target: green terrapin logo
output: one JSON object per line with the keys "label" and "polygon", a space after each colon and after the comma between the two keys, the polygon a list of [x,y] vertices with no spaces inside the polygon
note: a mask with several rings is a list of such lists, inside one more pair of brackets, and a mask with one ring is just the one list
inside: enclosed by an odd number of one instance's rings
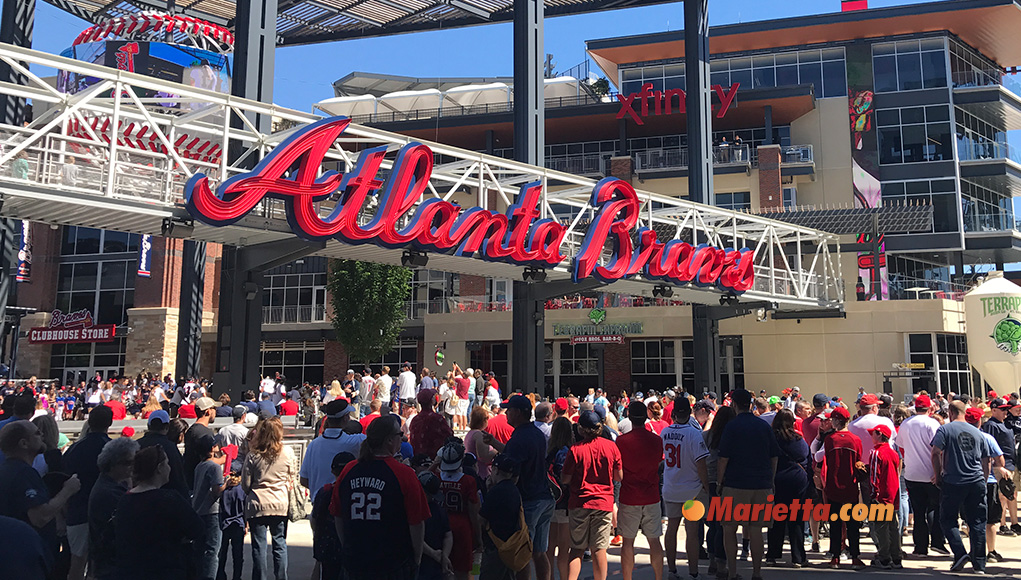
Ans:
{"label": "green terrapin logo", "polygon": [[606,309],[597,308],[589,311],[588,317],[593,324],[599,324],[606,320]]}
{"label": "green terrapin logo", "polygon": [[1019,345],[1021,345],[1021,322],[1009,316],[1000,321],[995,325],[991,336],[1000,350],[1016,356],[1019,352]]}

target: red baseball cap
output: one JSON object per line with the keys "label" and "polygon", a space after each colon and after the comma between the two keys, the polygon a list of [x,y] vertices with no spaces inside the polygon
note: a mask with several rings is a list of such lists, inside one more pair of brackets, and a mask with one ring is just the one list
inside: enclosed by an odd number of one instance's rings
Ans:
{"label": "red baseball cap", "polygon": [[888,425],[880,424],[869,430],[868,429],[869,433],[875,432],[879,432],[888,438],[892,437],[892,431]]}
{"label": "red baseball cap", "polygon": [[130,426],[125,426],[121,431],[121,436],[123,437],[127,437],[129,438],[134,436],[135,432],[134,428]]}
{"label": "red baseball cap", "polygon": [[874,405],[879,405],[879,400],[877,396],[873,394],[869,393],[862,396],[857,404],[869,406]]}
{"label": "red baseball cap", "polygon": [[556,400],[554,404],[554,409],[558,412],[564,412],[568,410],[569,404],[566,398],[561,397]]}
{"label": "red baseball cap", "polygon": [[830,413],[831,417],[837,417],[841,418],[845,420],[849,420],[850,416],[848,410],[839,406],[832,409]]}
{"label": "red baseball cap", "polygon": [[926,408],[926,409],[931,407],[931,400],[928,395],[922,394],[917,397],[914,402],[915,408]]}
{"label": "red baseball cap", "polygon": [[983,416],[982,410],[976,407],[970,407],[966,409],[965,416],[966,422],[977,425],[981,420]]}

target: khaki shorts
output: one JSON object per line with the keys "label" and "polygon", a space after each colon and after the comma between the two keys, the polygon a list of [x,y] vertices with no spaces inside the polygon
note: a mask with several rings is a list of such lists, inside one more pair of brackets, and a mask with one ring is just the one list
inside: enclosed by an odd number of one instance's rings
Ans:
{"label": "khaki shorts", "polygon": [[[683,507],[685,502],[677,502],[665,501],[665,516],[670,519],[679,518],[683,518]],[[708,493],[704,490],[700,489],[695,497],[691,498],[702,503],[706,510],[708,510],[710,499]]]}
{"label": "khaki shorts", "polygon": [[66,530],[69,545],[72,555],[82,557],[88,556],[89,536],[89,526],[87,523],[77,525],[67,526]]}
{"label": "khaki shorts", "polygon": [[577,550],[589,550],[594,552],[608,548],[612,531],[612,512],[584,508],[568,509],[570,532],[571,548]]}
{"label": "khaki shorts", "polygon": [[765,505],[769,503],[767,497],[772,494],[772,489],[742,489],[727,487],[723,487],[720,495],[722,499],[732,498],[734,509],[732,512],[732,518],[724,523],[734,525],[751,523],[766,524],[765,517],[766,513],[766,509],[749,509],[747,518],[737,519],[737,506],[741,504],[747,504],[752,506],[759,505]]}
{"label": "khaki shorts", "polygon": [[1016,489],[1021,489],[1021,469],[1016,469],[1013,474],[1013,480]]}
{"label": "khaki shorts", "polygon": [[639,530],[647,538],[659,538],[662,534],[662,516],[660,503],[651,504],[638,506],[619,504],[617,520],[619,534],[625,538],[632,539],[637,537]]}
{"label": "khaki shorts", "polygon": [[569,523],[568,510],[564,509],[555,509],[552,516],[551,521],[552,524],[565,524]]}

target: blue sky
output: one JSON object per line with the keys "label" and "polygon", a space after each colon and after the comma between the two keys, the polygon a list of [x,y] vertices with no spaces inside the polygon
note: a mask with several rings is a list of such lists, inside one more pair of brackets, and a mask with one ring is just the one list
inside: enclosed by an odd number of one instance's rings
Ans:
{"label": "blue sky", "polygon": [[[313,103],[333,96],[331,82],[353,71],[370,72],[418,77],[441,76],[510,76],[512,72],[511,24],[500,24],[450,30],[277,49],[276,57],[274,102],[292,108],[309,112]],[[594,39],[679,29],[683,26],[682,3],[673,3],[654,7],[613,11],[580,16],[553,18],[546,21],[545,51],[553,54],[558,69],[566,69],[585,60],[584,41]],[[840,11],[839,0],[814,0],[807,2],[765,2],[761,0],[709,0],[711,25],[717,25]],[[44,2],[38,2],[34,48],[51,53],[61,53],[88,24]],[[871,8],[919,3],[923,0],[870,0]]]}

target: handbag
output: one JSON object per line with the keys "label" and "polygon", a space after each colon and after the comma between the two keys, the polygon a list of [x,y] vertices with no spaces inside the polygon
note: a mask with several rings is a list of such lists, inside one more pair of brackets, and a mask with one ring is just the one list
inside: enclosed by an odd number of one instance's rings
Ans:
{"label": "handbag", "polygon": [[516,573],[526,568],[531,563],[533,548],[522,506],[519,511],[519,529],[506,540],[501,540],[492,530],[486,521],[485,529],[497,550],[500,558],[504,565],[513,572]]}
{"label": "handbag", "polygon": [[300,489],[300,484],[296,482],[292,479],[288,487],[288,505],[287,516],[289,521],[296,522],[305,519],[307,515],[306,499],[304,494]]}

